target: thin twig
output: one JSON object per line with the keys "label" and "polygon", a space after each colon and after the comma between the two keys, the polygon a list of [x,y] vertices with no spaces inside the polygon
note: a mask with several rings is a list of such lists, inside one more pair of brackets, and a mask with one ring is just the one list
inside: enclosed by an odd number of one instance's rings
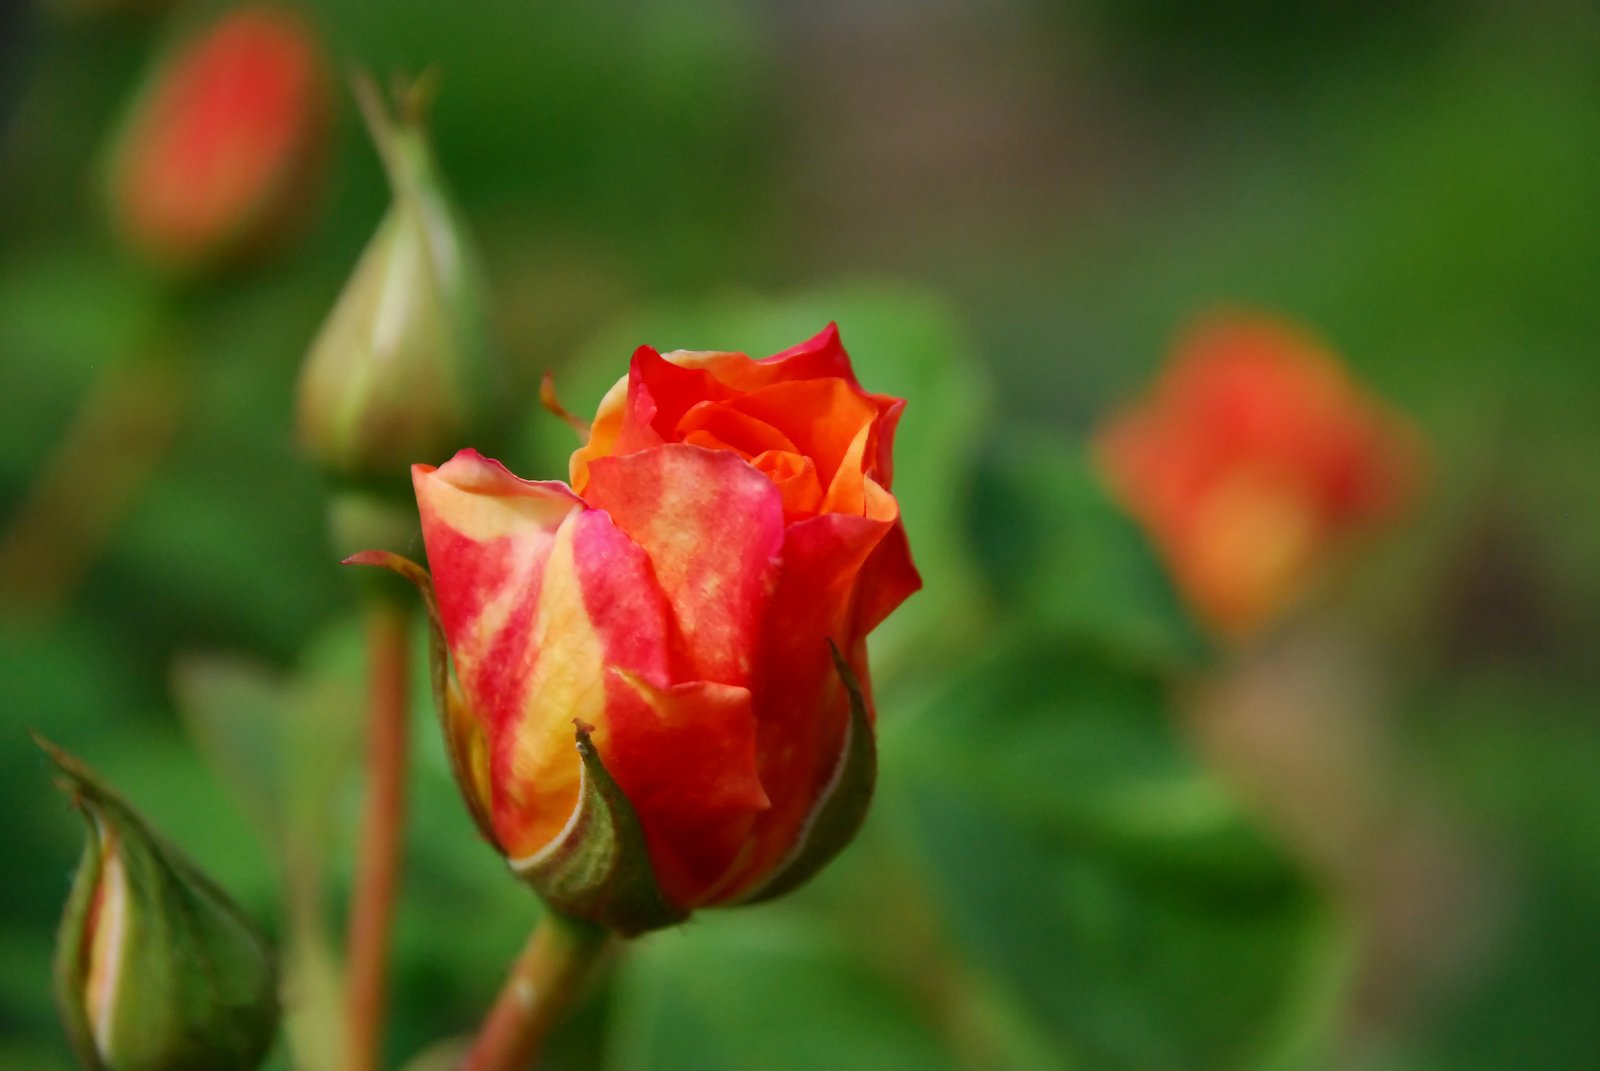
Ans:
{"label": "thin twig", "polygon": [[349,1067],[354,1071],[376,1071],[380,1064],[388,994],[389,944],[403,850],[407,753],[407,725],[410,642],[407,612],[402,603],[377,595],[369,595],[366,604],[370,692],[366,795],[348,934],[348,1011]]}

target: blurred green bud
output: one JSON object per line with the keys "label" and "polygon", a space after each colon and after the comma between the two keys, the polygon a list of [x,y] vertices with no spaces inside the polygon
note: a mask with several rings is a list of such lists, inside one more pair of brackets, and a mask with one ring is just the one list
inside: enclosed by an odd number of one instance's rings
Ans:
{"label": "blurred green bud", "polygon": [[257,1068],[271,1045],[279,1017],[273,956],[263,937],[229,898],[76,758],[44,741],[39,741],[60,772],[60,783],[88,820],[89,837],[65,911],[56,949],[56,995],[67,1033],[83,1066],[91,1071],[209,1071]]}
{"label": "blurred green bud", "polygon": [[357,77],[354,88],[391,184],[393,202],[309,351],[299,384],[299,434],[306,451],[337,477],[362,486],[408,490],[410,463],[440,461],[462,441],[479,435],[492,398],[492,366],[484,297],[486,292],[475,251],[446,192],[421,120],[428,94],[423,82],[402,93],[397,114],[391,112],[371,80]]}

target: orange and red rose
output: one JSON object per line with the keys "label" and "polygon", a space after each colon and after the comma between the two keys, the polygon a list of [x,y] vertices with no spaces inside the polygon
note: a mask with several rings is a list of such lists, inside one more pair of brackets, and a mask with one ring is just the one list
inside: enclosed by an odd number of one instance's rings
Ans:
{"label": "orange and red rose", "polygon": [[1399,417],[1356,385],[1336,357],[1297,327],[1263,317],[1232,316],[1203,321],[1187,334],[1148,398],[1119,413],[1100,433],[1097,445],[1102,470],[1125,505],[1140,520],[1164,554],[1178,584],[1200,615],[1220,634],[1238,639],[1258,630],[1296,600],[1347,537],[1391,517],[1408,499],[1416,479],[1417,451],[1414,433]]}
{"label": "orange and red rose", "polygon": [[[636,351],[628,374],[602,400],[587,442],[571,457],[570,483],[526,481],[469,449],[441,466],[415,465],[413,475],[439,616],[476,741],[460,777],[482,825],[513,865],[540,858],[574,821],[583,773],[572,735],[576,720],[637,815],[660,893],[679,910],[756,898],[801,854],[832,853],[844,844],[816,845],[816,816],[836,787],[850,732],[852,676],[867,693],[866,635],[920,585],[891,488],[893,436],[904,402],[862,390],[833,327],[806,343],[761,361],[734,353]],[[830,641],[851,673],[836,671]]]}

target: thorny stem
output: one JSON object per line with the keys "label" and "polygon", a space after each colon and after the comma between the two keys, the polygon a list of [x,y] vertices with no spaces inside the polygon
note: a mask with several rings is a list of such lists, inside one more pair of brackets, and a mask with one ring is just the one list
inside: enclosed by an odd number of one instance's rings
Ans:
{"label": "thorny stem", "polygon": [[403,849],[407,752],[407,725],[410,642],[407,611],[399,601],[369,593],[365,605],[370,699],[367,739],[366,794],[348,933],[347,1019],[349,1043],[348,1066],[354,1071],[377,1071],[381,1061],[383,1030],[388,994],[389,943]]}
{"label": "thorny stem", "polygon": [[607,930],[547,910],[510,972],[462,1066],[460,1071],[526,1071],[534,1062],[547,1035],[578,996],[584,984],[600,962],[611,937]]}

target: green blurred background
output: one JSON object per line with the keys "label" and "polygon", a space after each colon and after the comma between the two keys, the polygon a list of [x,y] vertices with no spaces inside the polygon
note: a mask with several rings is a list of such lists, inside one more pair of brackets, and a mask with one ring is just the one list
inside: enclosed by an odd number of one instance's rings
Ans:
{"label": "green blurred background", "polygon": [[[1586,2],[1011,2],[327,3],[305,5],[337,70],[439,70],[435,145],[491,275],[496,329],[522,419],[500,455],[527,476],[562,475],[568,431],[533,404],[540,371],[555,368],[568,406],[587,412],[637,344],[772,353],[836,320],[868,387],[909,397],[895,485],[927,585],[874,643],[884,783],[862,841],[814,885],[780,905],[707,916],[641,942],[557,1041],[547,1066],[578,1068],[1589,1068],[1600,1046],[1600,386],[1599,13]],[[328,864],[335,907],[347,891],[361,676],[351,588],[327,547],[323,483],[292,445],[292,391],[299,360],[388,201],[381,170],[343,93],[325,192],[301,241],[269,265],[172,305],[169,291],[114,246],[97,184],[107,141],[152,55],[218,5],[65,1],[4,10],[0,64],[0,526],[10,521],[96,387],[158,343],[184,369],[165,452],[65,601],[0,606],[0,874],[0,1067],[67,1067],[48,991],[52,933],[82,836],[26,734],[36,729],[86,756],[270,927],[281,931],[278,875],[267,849],[274,795],[290,795]],[[1085,442],[1096,421],[1148,381],[1185,319],[1218,303],[1284,312],[1322,332],[1370,388],[1413,416],[1429,441],[1429,484],[1405,523],[1337,570],[1312,605],[1248,655],[1207,650],[1138,534],[1087,472]],[[419,689],[409,881],[400,911],[391,1064],[472,1026],[538,909],[470,832]]]}

